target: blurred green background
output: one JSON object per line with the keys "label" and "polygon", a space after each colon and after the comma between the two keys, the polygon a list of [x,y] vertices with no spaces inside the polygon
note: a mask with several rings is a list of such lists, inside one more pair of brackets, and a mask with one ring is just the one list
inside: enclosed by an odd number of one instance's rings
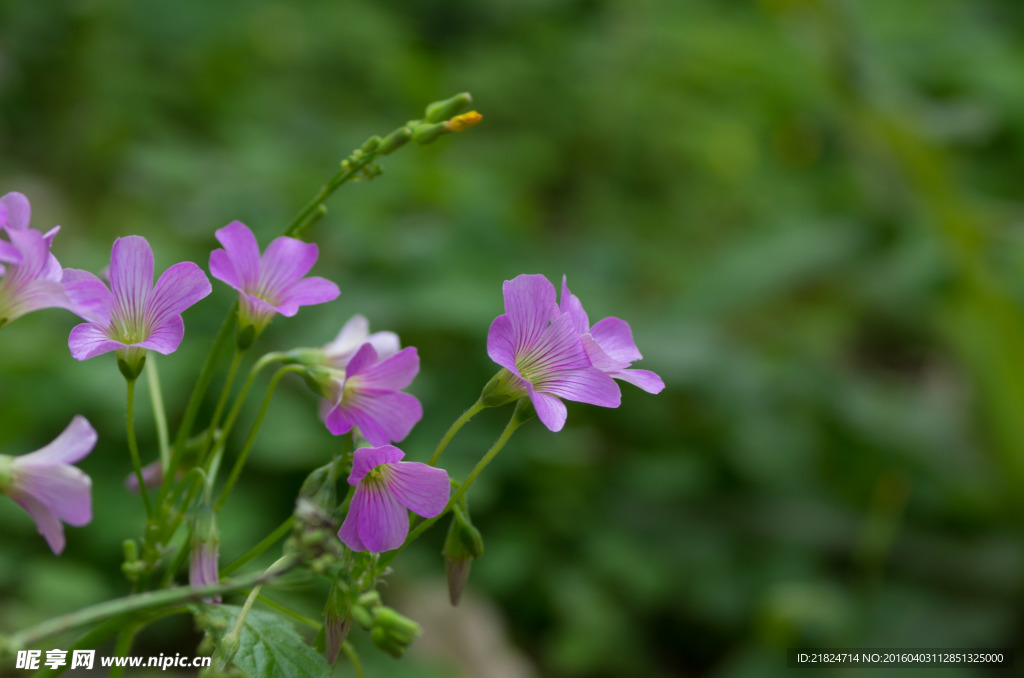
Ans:
{"label": "blurred green background", "polygon": [[[535,422],[516,436],[470,495],[488,551],[474,566],[465,605],[447,613],[438,527],[398,560],[384,600],[425,624],[425,635],[405,660],[396,663],[353,633],[371,676],[750,677],[787,675],[786,647],[1023,647],[1024,479],[1024,5],[1013,0],[767,0],[752,3],[703,0],[450,0],[347,2],[92,0],[44,3],[0,3],[0,193],[18,189],[32,200],[35,228],[63,225],[53,249],[64,266],[101,270],[114,237],[141,233],[155,246],[158,271],[186,257],[205,266],[216,229],[238,218],[269,242],[363,139],[418,116],[427,102],[470,90],[484,124],[425,148],[409,147],[383,160],[383,178],[342,188],[311,235],[322,252],[315,271],[340,283],[340,299],[275,322],[260,344],[266,350],[322,345],[357,311],[419,349],[423,368],[411,389],[424,403],[425,417],[402,446],[420,461],[496,369],[484,352],[487,326],[501,310],[501,282],[523,272],[565,275],[595,321],[610,314],[629,320],[644,360],[668,385],[657,397],[623,384],[623,407],[612,411],[570,403],[567,427],[554,435]],[[50,309],[0,331],[0,451],[18,455],[43,445],[80,412],[98,427],[101,443],[81,466],[95,478],[95,521],[69,533],[65,555],[53,558],[28,517],[8,500],[0,501],[0,628],[8,631],[128,590],[118,571],[121,541],[142,528],[139,501],[120,486],[129,466],[123,434],[123,384],[110,355],[76,364],[65,347],[73,316]],[[297,379],[279,390],[249,468],[221,519],[223,563],[237,557],[288,515],[301,478],[339,449],[316,417],[315,399]],[[216,281],[213,296],[186,313],[186,341],[176,355],[158,360],[173,423],[233,293]],[[474,419],[445,455],[452,474],[464,474],[498,433],[508,410]],[[136,653],[192,653],[196,638],[181,616],[140,635]],[[324,590],[270,593],[317,618]],[[142,443],[154,455],[149,404],[140,398]],[[990,674],[958,666],[941,672],[949,678]]]}

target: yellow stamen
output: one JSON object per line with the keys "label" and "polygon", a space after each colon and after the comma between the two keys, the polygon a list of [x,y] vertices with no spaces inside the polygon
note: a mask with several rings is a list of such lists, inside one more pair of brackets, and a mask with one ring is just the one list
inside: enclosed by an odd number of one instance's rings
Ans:
{"label": "yellow stamen", "polygon": [[452,117],[446,124],[451,131],[459,132],[479,123],[482,119],[482,115],[475,110]]}

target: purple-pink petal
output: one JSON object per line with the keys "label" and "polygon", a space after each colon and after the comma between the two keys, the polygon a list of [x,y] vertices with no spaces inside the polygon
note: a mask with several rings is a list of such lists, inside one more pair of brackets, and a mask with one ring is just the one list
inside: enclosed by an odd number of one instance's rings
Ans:
{"label": "purple-pink petal", "polygon": [[95,275],[86,271],[68,268],[63,271],[62,283],[71,302],[70,310],[77,315],[85,320],[105,326],[110,324],[113,302],[113,298],[107,286]]}
{"label": "purple-pink petal", "polygon": [[6,219],[0,218],[0,226],[6,226],[10,230],[23,230],[28,228],[31,216],[31,209],[30,204],[26,196],[19,192],[9,192],[0,198],[0,203],[6,211]]}
{"label": "purple-pink petal", "polygon": [[297,281],[284,291],[279,304],[281,314],[289,317],[295,315],[300,306],[319,304],[331,301],[340,295],[340,290],[336,284],[322,277],[309,277]]}
{"label": "purple-pink petal", "polygon": [[85,417],[76,414],[65,429],[50,443],[35,451],[17,458],[17,464],[22,465],[27,463],[36,464],[72,464],[79,461],[88,455],[94,447],[97,441],[97,433]]}
{"label": "purple-pink petal", "polygon": [[447,504],[450,492],[450,480],[446,471],[418,462],[398,462],[390,465],[384,473],[387,489],[408,509],[425,518],[431,518],[440,514]]}
{"label": "purple-pink petal", "polygon": [[509,316],[503,314],[494,319],[489,329],[487,339],[487,353],[492,360],[503,367],[517,373],[515,361],[516,357],[516,334],[512,321]]}
{"label": "purple-pink petal", "polygon": [[514,344],[517,350],[528,350],[532,348],[550,322],[559,315],[554,286],[541,274],[528,275],[524,274],[503,283],[503,293],[506,313],[510,319],[514,334]]}
{"label": "purple-pink petal", "polygon": [[350,549],[357,552],[368,550],[359,535],[359,508],[363,502],[363,497],[364,489],[357,487],[353,496],[353,500],[350,504],[349,510],[338,533],[340,539]]}
{"label": "purple-pink petal", "polygon": [[105,328],[93,323],[83,323],[74,327],[69,336],[69,348],[73,358],[80,360],[85,360],[106,353],[126,348],[125,344],[110,339]]}
{"label": "purple-pink petal", "polygon": [[153,290],[154,260],[152,250],[146,239],[140,236],[128,236],[116,239],[112,248],[110,268],[110,287],[114,300],[114,308],[113,315],[115,319],[136,326],[142,322],[149,298]]}
{"label": "purple-pink petal", "polygon": [[531,389],[529,396],[540,420],[547,428],[553,432],[559,432],[563,427],[567,417],[567,410],[565,405],[555,396],[544,393],[536,392]]}
{"label": "purple-pink petal", "polygon": [[30,462],[24,462],[24,458],[16,458],[15,463],[17,478],[17,492],[34,498],[43,504],[57,517],[71,525],[81,526],[89,523],[92,519],[91,502],[91,480],[88,475],[76,467],[64,464],[34,464]]}
{"label": "purple-pink petal", "polygon": [[279,293],[307,274],[316,262],[318,255],[317,245],[283,236],[272,241],[265,251],[260,263],[259,289],[271,294]]}
{"label": "purple-pink petal", "polygon": [[351,376],[359,373],[367,369],[378,361],[378,357],[376,351],[372,345],[367,343],[359,347],[346,366],[346,375]]}
{"label": "purple-pink petal", "polygon": [[347,481],[349,485],[355,485],[359,482],[374,468],[383,464],[391,464],[401,461],[405,456],[403,450],[391,445],[383,445],[375,447],[367,447],[357,448],[353,454],[352,469]]}
{"label": "purple-pink petal", "polygon": [[572,319],[574,328],[578,334],[583,334],[589,331],[589,319],[579,299],[571,293],[567,285],[567,279],[563,274],[560,302],[559,308],[562,313],[568,313]]}
{"label": "purple-pink petal", "polygon": [[560,373],[544,381],[543,386],[536,386],[537,390],[570,400],[605,407],[615,408],[621,404],[621,391],[611,376],[593,367],[584,369],[579,369]]}
{"label": "purple-pink petal", "polygon": [[216,249],[211,253],[210,262],[211,275],[238,290],[255,288],[259,278],[260,262],[260,253],[257,241],[251,230],[244,224],[236,220],[216,232],[216,237],[225,249]]}
{"label": "purple-pink petal", "polygon": [[547,375],[564,371],[582,369],[590,367],[591,363],[581,342],[573,327],[572,318],[567,314],[561,314],[540,334],[531,349],[517,351],[516,364],[518,373],[537,385],[538,381],[543,381]]}
{"label": "purple-pink petal", "polygon": [[27,494],[14,492],[10,494],[11,498],[23,508],[33,518],[39,532],[44,538],[55,555],[59,555],[64,549],[66,543],[62,524],[55,514],[42,502]]}
{"label": "purple-pink petal", "polygon": [[407,347],[389,358],[368,366],[362,365],[355,367],[350,366],[347,370],[348,379],[355,379],[359,389],[387,390],[396,391],[407,388],[419,371],[420,364],[417,349],[413,347]]}
{"label": "purple-pink petal", "polygon": [[408,513],[406,509],[381,481],[369,482],[363,481],[353,497],[352,505],[359,503],[357,516],[359,537],[370,552],[379,553],[401,547],[408,533],[409,525]]}
{"label": "purple-pink petal", "polygon": [[143,340],[132,345],[137,347],[155,351],[164,355],[168,355],[176,351],[183,339],[184,333],[184,322],[180,315],[165,316],[160,325],[151,328],[147,337]]}
{"label": "purple-pink petal", "polygon": [[371,343],[381,361],[400,351],[400,342],[398,336],[392,332],[378,332],[373,334],[369,334],[369,323],[365,317],[357,314],[348,320],[334,340],[323,349],[331,363],[337,367],[344,368],[357,350],[365,343]]}
{"label": "purple-pink petal", "polygon": [[629,324],[621,319],[613,317],[608,317],[600,321],[591,328],[590,334],[606,354],[613,359],[627,363],[640,360],[642,356],[635,344]]}
{"label": "purple-pink petal", "polygon": [[403,440],[422,417],[422,407],[418,399],[411,395],[399,392],[366,393],[352,390],[345,392],[343,401],[334,408],[328,416],[328,429],[335,433],[331,427],[332,421],[349,423],[344,433],[353,426],[358,427],[361,434],[373,445],[378,446]]}
{"label": "purple-pink petal", "polygon": [[146,311],[146,315],[153,327],[158,327],[173,317],[180,318],[182,312],[210,294],[213,288],[204,272],[194,262],[180,262],[167,269],[160,277],[152,291]]}
{"label": "purple-pink petal", "polygon": [[664,382],[659,375],[649,370],[637,369],[628,369],[610,374],[612,377],[623,380],[636,386],[649,393],[656,394],[662,391],[665,386]]}

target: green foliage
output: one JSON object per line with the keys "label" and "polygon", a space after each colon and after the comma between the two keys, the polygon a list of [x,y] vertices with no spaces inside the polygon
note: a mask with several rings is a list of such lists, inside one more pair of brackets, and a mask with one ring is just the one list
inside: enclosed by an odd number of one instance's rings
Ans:
{"label": "green foliage", "polygon": [[[243,622],[237,651],[232,662],[247,675],[271,678],[321,678],[330,673],[330,668],[323,656],[311,647],[290,622],[273,613],[254,609],[249,611]],[[233,629],[241,608],[233,605],[210,605],[202,607],[202,612],[219,628]]]}

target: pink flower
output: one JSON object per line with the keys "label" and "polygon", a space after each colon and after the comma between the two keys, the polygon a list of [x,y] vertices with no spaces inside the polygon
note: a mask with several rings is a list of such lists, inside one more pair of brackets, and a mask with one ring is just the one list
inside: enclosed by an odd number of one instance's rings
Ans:
{"label": "pink flower", "polygon": [[50,252],[51,242],[60,227],[55,227],[45,234],[28,227],[31,212],[29,202],[23,194],[11,192],[0,198],[0,231],[6,232],[9,240],[0,240],[0,327],[32,311],[50,307],[68,307],[70,302],[61,283],[62,274],[60,264]]}
{"label": "pink flower", "polygon": [[372,343],[364,343],[348,362],[341,376],[331,377],[331,400],[325,402],[322,412],[326,426],[333,435],[340,435],[358,426],[360,434],[373,445],[379,446],[404,439],[422,416],[422,406],[416,397],[400,391],[408,386],[419,370],[419,358],[415,348],[408,347],[381,361]]}
{"label": "pink flower", "polygon": [[73,305],[72,311],[88,322],[75,326],[69,336],[69,347],[74,358],[84,360],[112,351],[149,349],[165,355],[175,352],[183,338],[184,326],[181,313],[210,293],[212,288],[206,276],[196,264],[189,262],[176,263],[164,272],[153,286],[154,264],[153,253],[146,239],[140,236],[128,236],[116,240],[113,244],[110,267],[110,289],[92,273],[74,269],[64,269],[64,285]]}
{"label": "pink flower", "polygon": [[451,482],[446,471],[416,462],[403,462],[404,452],[394,446],[386,446],[356,449],[348,484],[356,487],[348,513],[338,533],[339,538],[352,550],[379,553],[400,547],[404,542],[409,530],[408,509],[428,519],[440,514],[448,503]]}
{"label": "pink flower", "polygon": [[282,236],[272,241],[261,258],[257,242],[251,230],[240,221],[234,221],[216,232],[216,237],[223,247],[212,251],[209,261],[210,272],[215,277],[238,291],[240,303],[240,323],[243,327],[254,326],[258,332],[265,328],[276,313],[289,317],[294,316],[300,306],[324,303],[334,299],[341,293],[335,283],[320,277],[305,277],[318,258],[318,246],[289,237]]}
{"label": "pink flower", "polygon": [[489,329],[487,343],[488,355],[511,374],[513,394],[529,397],[540,419],[549,430],[557,432],[564,426],[568,411],[560,398],[607,407],[619,407],[621,398],[620,390],[613,379],[592,364],[568,313],[561,313],[556,303],[554,286],[543,275],[522,275],[503,283],[503,291],[506,313],[497,317]]}
{"label": "pink flower", "polygon": [[628,323],[616,317],[604,318],[592,327],[579,299],[569,291],[565,277],[563,275],[560,310],[571,317],[575,328],[593,365],[613,378],[631,383],[653,395],[664,389],[664,382],[656,373],[646,370],[630,368],[632,362],[642,358],[633,339],[631,329]]}
{"label": "pink flower", "polygon": [[83,416],[75,416],[67,428],[48,445],[34,452],[17,457],[0,456],[0,490],[9,496],[30,514],[53,552],[58,555],[64,550],[65,540],[62,521],[74,526],[84,526],[92,520],[91,499],[91,480],[88,475],[70,464],[78,462],[91,452],[97,440],[97,433]]}
{"label": "pink flower", "polygon": [[370,343],[376,352],[379,360],[383,360],[397,353],[400,349],[400,342],[397,334],[387,331],[378,332],[370,334],[368,320],[363,316],[357,314],[347,321],[335,339],[322,348],[326,364],[339,369],[344,369],[361,346],[366,343]]}

